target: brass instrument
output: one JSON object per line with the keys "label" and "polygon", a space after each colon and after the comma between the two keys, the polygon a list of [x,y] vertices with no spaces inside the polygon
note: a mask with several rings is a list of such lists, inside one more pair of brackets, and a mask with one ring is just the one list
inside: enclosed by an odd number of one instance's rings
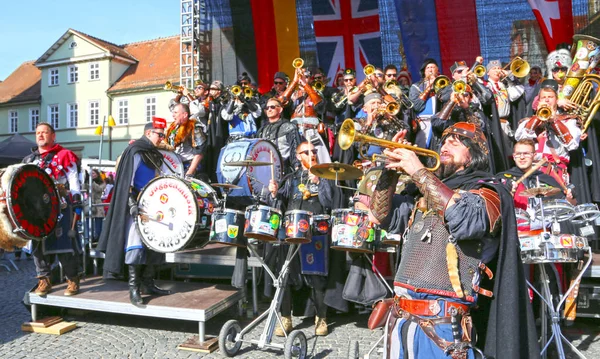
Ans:
{"label": "brass instrument", "polygon": [[[571,66],[566,74],[564,85],[561,90],[561,95],[566,99],[571,99],[580,83],[598,64],[598,57],[589,55],[595,52],[590,49],[596,49],[600,43],[600,39],[587,35],[577,34],[572,37],[574,42],[572,46],[571,55],[573,64],[589,64],[585,69],[583,66]],[[581,48],[590,50],[588,51],[576,51]]]}
{"label": "brass instrument", "polygon": [[406,94],[401,89],[397,80],[389,80],[384,83],[383,88],[386,92],[392,95],[395,95],[396,98],[400,100],[400,105],[404,107],[410,109],[415,105],[410,100]]}
{"label": "brass instrument", "polygon": [[546,121],[552,117],[552,111],[550,107],[544,104],[540,104],[536,112],[535,116],[541,120]]}
{"label": "brass instrument", "polygon": [[304,64],[304,60],[301,58],[295,58],[292,63],[293,67],[296,69],[302,68]]}
{"label": "brass instrument", "polygon": [[245,98],[249,99],[255,96],[255,93],[252,87],[246,86],[247,87],[243,87],[243,91],[244,95]]}
{"label": "brass instrument", "polygon": [[448,86],[451,82],[451,81],[447,76],[443,75],[438,75],[440,76],[436,77],[433,83],[433,88],[435,93],[437,93],[444,88]]}
{"label": "brass instrument", "polygon": [[366,144],[371,144],[390,149],[403,148],[411,151],[421,156],[432,157],[436,159],[435,167],[427,168],[430,171],[434,171],[438,169],[441,163],[440,161],[440,157],[437,152],[421,148],[416,146],[404,144],[369,136],[356,132],[354,121],[351,119],[346,119],[342,124],[338,136],[338,143],[341,149],[344,150],[349,149],[354,142]]}
{"label": "brass instrument", "polygon": [[[577,104],[576,114],[580,116],[584,122],[582,133],[586,132],[600,106],[600,76],[595,74],[587,74],[578,85],[570,99],[573,103]],[[595,92],[595,95],[592,99],[591,95]]]}
{"label": "brass instrument", "polygon": [[325,88],[325,84],[323,82],[316,80],[318,81],[314,81],[311,86],[314,90],[320,92]]}
{"label": "brass instrument", "polygon": [[235,97],[238,97],[242,92],[242,88],[238,85],[232,85],[230,89],[231,94]]}
{"label": "brass instrument", "polygon": [[182,93],[184,89],[184,87],[182,86],[174,86],[170,81],[166,81],[166,82],[163,88],[166,91],[170,91],[178,93]]}
{"label": "brass instrument", "polygon": [[507,77],[511,74],[518,78],[523,78],[527,76],[530,71],[530,66],[528,62],[517,56],[517,57],[513,58],[510,63],[504,66],[502,70],[506,70],[508,67],[508,73],[504,76],[500,77]]}
{"label": "brass instrument", "polygon": [[486,70],[485,66],[481,65],[483,64],[479,64],[475,66],[472,71],[478,78],[480,78],[484,77],[487,71]]}
{"label": "brass instrument", "polygon": [[[332,100],[336,108],[341,108],[347,102],[348,98],[348,93],[347,95],[343,89],[332,96]],[[349,90],[349,94],[353,94],[360,90],[355,86]]]}
{"label": "brass instrument", "polygon": [[370,64],[369,64],[365,66],[363,70],[364,74],[368,77],[374,73],[376,69],[374,65]]}
{"label": "brass instrument", "polygon": [[462,94],[464,95],[467,91],[468,93],[468,86],[466,82],[462,80],[457,80],[452,83],[452,91],[458,94]]}

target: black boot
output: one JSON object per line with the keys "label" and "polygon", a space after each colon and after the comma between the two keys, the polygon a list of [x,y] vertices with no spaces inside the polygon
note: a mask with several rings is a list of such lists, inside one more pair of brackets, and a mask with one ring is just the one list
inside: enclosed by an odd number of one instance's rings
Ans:
{"label": "black boot", "polygon": [[129,292],[130,300],[133,305],[137,307],[143,307],[143,300],[140,294],[140,286],[142,266],[138,265],[129,265]]}
{"label": "black boot", "polygon": [[145,294],[166,295],[172,294],[169,290],[162,289],[156,286],[154,281],[155,269],[154,265],[146,265],[143,270],[142,279],[141,291]]}

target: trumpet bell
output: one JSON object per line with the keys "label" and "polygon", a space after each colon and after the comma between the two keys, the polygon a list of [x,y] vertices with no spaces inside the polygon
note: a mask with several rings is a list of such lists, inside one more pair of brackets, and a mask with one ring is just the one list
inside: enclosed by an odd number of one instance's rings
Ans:
{"label": "trumpet bell", "polygon": [[547,121],[552,115],[552,111],[551,111],[550,107],[546,106],[541,106],[537,109],[536,113],[536,117],[543,121]]}
{"label": "trumpet bell", "polygon": [[375,66],[371,64],[368,64],[368,65],[364,67],[363,71],[366,76],[368,76],[372,75],[375,71]]}
{"label": "trumpet bell", "polygon": [[485,66],[481,65],[477,65],[473,70],[473,73],[479,78],[480,78],[484,77],[487,71],[486,70]]}
{"label": "trumpet bell", "polygon": [[304,60],[301,58],[295,58],[292,63],[293,67],[297,69],[300,68],[302,68],[304,64]]}
{"label": "trumpet bell", "polygon": [[235,96],[239,96],[241,94],[242,90],[240,86],[238,85],[233,85],[230,90],[233,95]]}
{"label": "trumpet bell", "polygon": [[467,85],[465,81],[461,80],[457,80],[453,82],[452,87],[453,92],[457,93],[458,94],[464,94],[467,90]]}
{"label": "trumpet bell", "polygon": [[313,89],[316,91],[323,91],[324,87],[325,89],[325,84],[323,82],[319,81],[314,81],[312,85]]}
{"label": "trumpet bell", "polygon": [[163,88],[164,90],[168,91],[172,90],[173,87],[171,82],[170,81],[166,81],[166,82]]}
{"label": "trumpet bell", "polygon": [[521,78],[525,77],[529,74],[530,70],[530,66],[528,62],[522,59],[518,58],[517,58],[511,62],[510,71],[512,72],[515,77]]}
{"label": "trumpet bell", "polygon": [[434,90],[436,93],[442,89],[446,87],[450,84],[450,80],[447,76],[443,75],[439,75],[434,81],[434,85],[433,83]]}

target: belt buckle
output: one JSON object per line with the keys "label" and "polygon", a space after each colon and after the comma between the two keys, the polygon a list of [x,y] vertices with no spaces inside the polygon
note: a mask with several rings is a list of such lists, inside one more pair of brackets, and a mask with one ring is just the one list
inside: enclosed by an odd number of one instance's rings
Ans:
{"label": "belt buckle", "polygon": [[441,310],[441,306],[439,302],[442,299],[437,299],[433,301],[430,301],[429,308],[429,309],[432,314],[437,316],[440,312]]}

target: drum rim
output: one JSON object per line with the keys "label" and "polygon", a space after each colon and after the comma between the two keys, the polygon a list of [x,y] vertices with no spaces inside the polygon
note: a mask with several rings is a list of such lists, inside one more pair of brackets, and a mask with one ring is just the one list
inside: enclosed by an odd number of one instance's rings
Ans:
{"label": "drum rim", "polygon": [[[17,164],[12,166],[18,167],[13,173],[13,175],[8,182],[8,192],[5,191],[4,195],[6,203],[7,210],[10,220],[15,228],[13,229],[13,233],[18,237],[33,240],[41,240],[52,234],[58,225],[59,222],[58,218],[51,230],[43,237],[36,237],[25,231],[23,226],[16,219],[16,215],[14,211],[14,205],[10,191],[14,182],[17,173],[21,172],[26,168],[34,168],[48,178],[50,183],[54,184],[52,188],[59,202],[61,197],[57,187],[56,186],[56,180],[40,167],[30,163],[26,163],[24,164]],[[59,204],[58,212],[60,217],[62,211]]]}
{"label": "drum rim", "polygon": [[327,214],[313,214],[313,220],[321,220],[330,219],[331,217],[331,215]]}
{"label": "drum rim", "polygon": [[264,205],[251,205],[246,207],[246,212],[247,212],[251,209],[255,208],[260,210],[263,209],[271,210],[271,212],[274,212],[280,215],[281,217],[282,213],[282,212],[276,208]]}
{"label": "drum rim", "polygon": [[295,209],[295,210],[286,211],[285,214],[286,217],[289,214],[298,214],[296,213],[302,214],[306,214],[310,216],[313,216],[313,212],[308,211],[304,210]]}
{"label": "drum rim", "polygon": [[245,215],[245,212],[243,211],[232,209],[226,208],[222,210],[217,210],[213,211],[213,214],[223,214],[232,213],[241,215]]}
{"label": "drum rim", "polygon": [[349,213],[355,213],[364,214],[368,214],[368,210],[363,210],[351,208],[338,208],[340,209],[336,209],[332,210],[332,215],[333,217],[333,213],[338,213],[346,211]]}

